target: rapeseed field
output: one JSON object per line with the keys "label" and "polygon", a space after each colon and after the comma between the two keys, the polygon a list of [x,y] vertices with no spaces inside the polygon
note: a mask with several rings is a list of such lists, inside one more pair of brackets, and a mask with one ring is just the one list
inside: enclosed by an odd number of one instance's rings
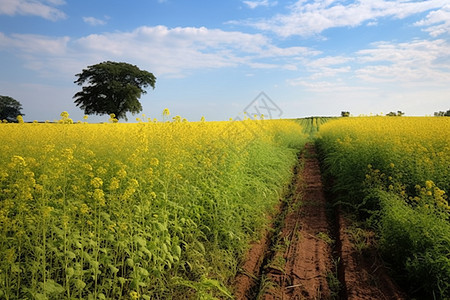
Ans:
{"label": "rapeseed field", "polygon": [[0,299],[171,299],[232,297],[228,287],[237,270],[241,258],[251,240],[257,238],[267,221],[267,217],[290,181],[293,167],[297,160],[296,154],[306,140],[300,125],[292,121],[274,120],[246,120],[238,122],[189,122],[177,116],[169,121],[169,111],[164,110],[163,123],[143,117],[133,124],[118,124],[113,115],[107,124],[74,123],[65,112],[58,123],[35,124],[0,124],[0,285]]}
{"label": "rapeseed field", "polygon": [[450,295],[450,207],[448,201],[448,196],[450,189],[450,118],[440,117],[358,117],[356,118],[343,118],[329,122],[321,126],[317,142],[322,156],[326,176],[333,180],[335,192],[341,205],[355,212],[372,228],[376,230],[383,256],[395,271],[397,279],[410,289],[410,293],[424,299],[447,299]]}

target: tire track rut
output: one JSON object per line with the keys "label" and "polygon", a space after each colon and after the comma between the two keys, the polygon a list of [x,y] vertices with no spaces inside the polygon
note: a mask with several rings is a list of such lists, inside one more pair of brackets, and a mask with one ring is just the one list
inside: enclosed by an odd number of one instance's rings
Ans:
{"label": "tire track rut", "polygon": [[304,165],[303,171],[297,174],[294,200],[286,216],[277,244],[279,249],[275,254],[272,264],[285,263],[282,269],[274,269],[269,265],[266,272],[267,279],[275,284],[263,292],[263,299],[269,300],[282,299],[321,299],[330,297],[330,292],[326,277],[331,271],[332,251],[330,246],[327,242],[329,238],[329,227],[326,214],[326,202],[320,177],[320,170],[318,161],[314,156],[313,145],[307,145],[306,150],[303,155]]}

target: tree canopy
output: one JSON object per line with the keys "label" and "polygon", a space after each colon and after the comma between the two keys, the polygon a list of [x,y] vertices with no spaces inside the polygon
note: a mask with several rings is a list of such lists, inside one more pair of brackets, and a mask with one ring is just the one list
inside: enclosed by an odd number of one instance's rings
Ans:
{"label": "tree canopy", "polygon": [[434,116],[450,116],[450,110],[446,110],[448,111],[444,111],[434,112]]}
{"label": "tree canopy", "polygon": [[126,113],[130,112],[134,114],[142,111],[142,106],[138,99],[147,92],[144,89],[150,86],[154,89],[155,87],[156,77],[151,73],[144,70],[140,70],[137,66],[122,62],[115,62],[107,61],[95,65],[89,66],[80,73],[75,75],[79,78],[73,83],[83,86],[82,90],[74,95],[75,104],[83,110],[85,114],[89,115],[94,114],[100,115],[107,114],[114,114],[117,119],[123,118],[126,119]]}
{"label": "tree canopy", "polygon": [[396,111],[398,112],[391,112],[385,115],[388,116],[403,116],[404,114],[404,112],[400,111]]}
{"label": "tree canopy", "polygon": [[2,120],[6,120],[9,122],[14,122],[17,120],[17,116],[22,115],[23,117],[24,113],[23,115],[21,111],[22,110],[22,106],[20,102],[11,97],[7,96],[1,96],[0,94],[0,123]]}

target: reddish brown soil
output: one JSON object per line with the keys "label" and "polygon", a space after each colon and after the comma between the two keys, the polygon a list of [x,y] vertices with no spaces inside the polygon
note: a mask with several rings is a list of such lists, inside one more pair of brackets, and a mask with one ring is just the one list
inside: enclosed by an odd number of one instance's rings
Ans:
{"label": "reddish brown soil", "polygon": [[326,299],[330,297],[330,292],[327,281],[327,274],[331,272],[332,262],[331,246],[325,240],[329,236],[326,212],[326,201],[321,180],[320,170],[318,161],[314,156],[313,148],[310,144],[306,150],[307,158],[303,157],[304,161],[304,169],[298,176],[293,202],[285,218],[278,243],[278,250],[268,266],[266,275],[268,280],[273,283],[264,291],[263,299]]}
{"label": "reddish brown soil", "polygon": [[260,241],[252,243],[250,250],[247,253],[240,271],[236,277],[234,286],[235,294],[236,299],[248,299],[248,295],[253,287],[259,283],[260,272],[266,252],[269,248],[270,244],[269,238],[270,234],[266,231]]}
{"label": "reddish brown soil", "polygon": [[[304,169],[294,177],[294,188],[291,201],[280,212],[281,224],[274,229],[278,231],[271,238],[268,230],[268,235],[259,242],[253,244],[242,266],[235,283],[235,299],[263,299],[267,300],[304,299],[406,299],[389,277],[375,251],[356,251],[348,231],[349,221],[342,217],[337,210],[337,224],[330,224],[327,218],[327,203],[322,184],[319,164],[313,145],[307,145],[301,159],[304,163]],[[335,282],[338,278],[340,282],[340,291],[336,284],[329,286],[330,282]]]}
{"label": "reddish brown soil", "polygon": [[388,275],[387,271],[377,253],[375,249],[371,247],[369,242],[369,248],[362,251],[357,251],[354,246],[349,231],[346,229],[350,227],[350,221],[346,219],[340,213],[339,217],[339,235],[341,243],[340,248],[341,266],[341,280],[344,284],[345,288],[343,295],[346,299],[356,300],[359,299],[376,299],[383,300],[406,299],[405,295],[395,284]]}

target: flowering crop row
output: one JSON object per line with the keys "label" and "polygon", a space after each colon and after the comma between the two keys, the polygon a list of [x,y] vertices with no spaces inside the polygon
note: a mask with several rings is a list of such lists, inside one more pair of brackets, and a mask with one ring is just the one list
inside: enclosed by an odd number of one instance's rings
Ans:
{"label": "flowering crop row", "polygon": [[414,292],[426,298],[441,297],[450,297],[450,209],[447,196],[450,190],[450,118],[378,117],[362,117],[360,118],[344,118],[322,125],[317,142],[322,153],[327,175],[332,176],[335,182],[334,187],[342,203],[354,208],[364,218],[368,216],[378,231],[380,239],[380,246],[385,258],[396,268],[398,277],[410,287],[414,287]]}
{"label": "flowering crop row", "polygon": [[312,139],[319,131],[321,127],[321,126],[331,120],[335,119],[337,118],[329,117],[307,117],[309,118],[305,118],[297,119],[297,120],[303,128],[304,129],[304,133],[309,135]]}
{"label": "flowering crop row", "polygon": [[232,297],[227,286],[237,271],[238,263],[250,240],[256,237],[291,176],[291,169],[296,161],[296,153],[305,140],[301,127],[293,121],[270,120],[231,122],[185,122],[176,117],[175,122],[123,124],[67,124],[0,124],[0,276],[0,299],[169,299],[219,296]]}

